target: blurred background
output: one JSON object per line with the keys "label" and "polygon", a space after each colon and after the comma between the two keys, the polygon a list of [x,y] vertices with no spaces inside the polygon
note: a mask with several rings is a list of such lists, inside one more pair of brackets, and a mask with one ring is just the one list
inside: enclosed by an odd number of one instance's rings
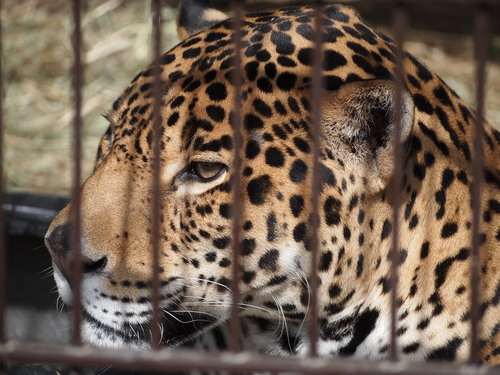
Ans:
{"label": "blurred background", "polygon": [[[71,188],[72,101],[70,71],[72,63],[72,17],[71,0],[6,0],[2,16],[4,48],[4,68],[5,165],[8,191],[24,191],[68,195]],[[83,88],[83,145],[84,151],[83,168],[85,177],[90,173],[99,140],[107,125],[102,116],[137,72],[151,61],[151,14],[149,1],[90,0],[86,2],[82,23],[84,46],[85,84]],[[166,51],[176,43],[175,10],[166,5],[163,9],[163,44]]]}

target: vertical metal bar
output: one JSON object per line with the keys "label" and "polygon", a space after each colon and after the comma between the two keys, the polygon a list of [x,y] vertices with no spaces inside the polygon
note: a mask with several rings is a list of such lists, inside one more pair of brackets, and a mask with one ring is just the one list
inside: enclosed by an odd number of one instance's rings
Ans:
{"label": "vertical metal bar", "polygon": [[241,236],[240,231],[243,214],[242,196],[241,167],[242,163],[241,156],[241,150],[243,146],[242,124],[241,117],[242,97],[241,93],[242,89],[241,48],[242,28],[243,24],[242,17],[243,3],[239,1],[233,1],[232,6],[234,17],[233,25],[234,29],[234,36],[235,54],[233,76],[234,95],[233,98],[234,102],[233,119],[232,118],[234,145],[233,149],[232,202],[232,270],[231,283],[232,299],[230,319],[230,336],[229,349],[234,352],[240,351],[240,332],[241,330],[239,316],[239,282],[240,278],[239,271],[241,243]]}
{"label": "vertical metal bar", "polygon": [[311,288],[309,314],[309,331],[310,347],[309,356],[317,356],[317,345],[319,333],[318,318],[318,291],[319,285],[317,267],[318,269],[319,227],[319,199],[321,192],[320,167],[319,154],[320,156],[320,146],[322,94],[323,36],[322,2],[317,2],[314,14],[314,39],[312,77],[312,122],[311,135],[313,143],[312,166],[311,210],[308,239],[311,258],[309,283]]}
{"label": "vertical metal bar", "polygon": [[160,319],[160,279],[159,275],[160,263],[159,257],[160,251],[160,217],[161,211],[160,182],[161,160],[160,150],[161,136],[161,105],[162,99],[160,75],[161,73],[160,58],[161,40],[161,15],[160,0],[152,0],[153,20],[153,48],[154,58],[153,109],[153,147],[152,180],[152,188],[153,196],[151,210],[152,229],[151,233],[152,251],[152,267],[151,298],[152,302],[151,337],[151,344],[153,349],[158,349],[161,340]]}
{"label": "vertical metal bar", "polygon": [[481,184],[484,178],[484,148],[483,144],[484,130],[485,83],[486,77],[486,64],[488,56],[487,48],[489,25],[489,18],[487,6],[478,2],[475,19],[476,37],[475,53],[477,74],[476,78],[477,84],[476,95],[477,101],[476,118],[476,122],[472,168],[473,179],[472,184],[472,249],[470,269],[471,275],[470,279],[471,287],[470,305],[471,322],[470,362],[476,364],[480,362],[479,337],[479,308],[480,298],[479,294],[480,278],[480,259],[479,255],[480,241],[481,199]]}
{"label": "vertical metal bar", "polygon": [[5,342],[6,338],[5,329],[6,288],[6,274],[7,270],[6,263],[7,258],[6,254],[5,231],[5,225],[3,208],[4,198],[4,190],[3,147],[3,91],[3,69],[2,65],[3,47],[3,30],[1,21],[3,16],[3,5],[1,0],[0,1],[0,344]]}
{"label": "vertical metal bar", "polygon": [[405,5],[401,2],[395,5],[393,16],[393,22],[396,38],[395,91],[394,109],[395,125],[394,148],[394,174],[392,182],[393,200],[393,230],[391,254],[391,290],[390,345],[389,356],[392,361],[397,361],[397,336],[396,332],[397,316],[398,277],[399,255],[399,225],[400,221],[399,214],[401,203],[401,190],[403,177],[402,150],[400,139],[401,138],[402,104],[404,85],[404,52],[403,47],[407,21],[407,15]]}
{"label": "vertical metal bar", "polygon": [[81,136],[82,120],[81,116],[82,100],[83,69],[82,62],[82,42],[81,19],[81,12],[82,0],[73,0],[73,20],[74,24],[73,43],[73,53],[74,61],[72,74],[73,78],[74,112],[73,135],[73,182],[71,222],[71,246],[73,255],[72,264],[72,307],[72,316],[73,320],[72,325],[72,336],[71,341],[73,345],[80,345],[81,341],[81,290],[82,268],[80,243],[81,223],[81,198],[80,194],[81,178],[81,161],[82,147]]}

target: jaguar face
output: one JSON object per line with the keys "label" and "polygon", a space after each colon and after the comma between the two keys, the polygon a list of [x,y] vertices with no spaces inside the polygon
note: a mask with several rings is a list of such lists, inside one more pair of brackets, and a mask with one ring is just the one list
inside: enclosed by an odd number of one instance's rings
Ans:
{"label": "jaguar face", "polygon": [[[466,361],[470,342],[469,284],[472,210],[465,202],[470,202],[475,114],[445,83],[407,52],[402,61],[405,75],[400,99],[394,91],[395,43],[368,25],[348,6],[323,6],[324,32],[322,50],[322,102],[312,103],[314,7],[288,8],[249,15],[243,19],[242,36],[240,102],[235,103],[235,56],[233,22],[218,12],[200,5],[204,1],[181,1],[179,32],[188,37],[162,57],[159,71],[150,65],[137,75],[114,104],[108,116],[110,124],[100,143],[95,169],[81,189],[82,335],[89,344],[111,347],[149,347],[151,338],[153,272],[160,276],[160,345],[177,346],[206,332],[213,333],[227,324],[232,305],[232,266],[239,272],[237,297],[245,346],[265,353],[308,355],[309,339],[304,324],[310,312],[312,163],[312,107],[321,107],[320,151],[319,240],[317,264],[319,333],[318,352],[320,356],[349,355],[361,358],[382,358],[388,355],[391,308],[391,272],[394,196],[400,196],[398,231],[399,235],[398,350],[403,358]],[[498,197],[500,135],[485,124],[485,174],[480,248],[483,362],[499,363],[500,270]],[[67,304],[72,304],[71,285],[75,250],[71,245],[72,203],[56,216],[46,235],[60,296]],[[160,190],[157,204],[153,192],[154,139],[153,132],[153,83],[158,73],[161,81]],[[240,243],[233,244],[232,230],[234,178],[238,172],[243,187],[236,198],[241,204]],[[241,111],[243,144],[234,144],[235,106]],[[153,271],[153,240],[159,241],[159,267]],[[391,183],[398,164],[404,177],[401,186]],[[233,170],[233,156],[238,151],[242,158],[242,169]],[[153,213],[159,213],[159,235],[154,237]],[[400,131],[396,131],[395,102],[400,104]],[[401,144],[402,160],[394,160],[394,145]],[[235,244],[240,258],[236,265],[232,253]]]}

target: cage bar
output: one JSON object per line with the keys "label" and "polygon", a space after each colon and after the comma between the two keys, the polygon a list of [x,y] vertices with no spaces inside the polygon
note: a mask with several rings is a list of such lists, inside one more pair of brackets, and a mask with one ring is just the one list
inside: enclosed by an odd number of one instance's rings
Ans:
{"label": "cage bar", "polygon": [[481,184],[484,180],[484,147],[483,143],[484,133],[485,82],[486,80],[486,65],[488,57],[488,39],[489,19],[488,8],[484,5],[478,2],[475,18],[476,38],[475,53],[477,74],[476,101],[476,124],[474,138],[474,144],[472,166],[473,173],[472,190],[472,238],[471,243],[472,247],[470,269],[470,285],[471,289],[470,304],[471,329],[470,346],[470,362],[476,364],[480,362],[479,334],[479,325],[480,313],[479,309],[480,301],[480,294],[479,289],[481,280],[480,277],[480,235],[481,211]]}
{"label": "cage bar", "polygon": [[394,375],[398,374],[415,375],[498,375],[498,369],[482,366],[453,364],[436,362],[432,363],[400,362],[396,363],[385,360],[380,361],[358,360],[344,358],[340,360],[333,360],[326,358],[270,357],[255,353],[209,352],[197,352],[195,356],[191,350],[176,350],[142,351],[122,349],[95,349],[83,347],[70,347],[58,345],[36,344],[23,344],[8,343],[0,346],[0,360],[7,361],[11,363],[25,363],[34,362],[42,364],[56,364],[72,366],[76,365],[88,367],[99,366],[111,366],[118,369],[130,369],[164,373],[176,371],[189,370],[211,371],[216,370],[234,373],[251,372],[266,372],[320,375],[330,374],[363,375]]}
{"label": "cage bar", "polygon": [[312,162],[311,210],[308,238],[306,244],[309,248],[311,258],[309,274],[310,298],[310,303],[308,315],[310,348],[309,353],[311,357],[317,356],[317,344],[319,335],[318,314],[318,293],[319,283],[317,274],[318,264],[319,242],[319,199],[321,191],[320,161],[319,161],[321,142],[320,138],[321,130],[321,111],[322,91],[323,35],[322,4],[318,1],[315,8],[314,15],[314,43],[312,72],[312,114],[311,135],[313,143]]}
{"label": "cage bar", "polygon": [[82,316],[81,305],[81,285],[83,266],[82,268],[81,245],[80,239],[81,233],[81,178],[82,170],[81,166],[82,144],[81,137],[82,119],[81,115],[82,107],[82,90],[83,80],[82,47],[81,10],[82,4],[81,0],[73,0],[73,22],[74,26],[73,37],[73,54],[74,60],[72,73],[73,81],[74,109],[73,132],[73,182],[70,242],[71,240],[72,266],[71,284],[72,292],[72,330],[71,343],[74,345],[81,345],[81,320]]}
{"label": "cage bar", "polygon": [[419,4],[424,3],[434,3],[438,2],[442,4],[448,4],[452,5],[459,4],[470,4],[475,2],[479,2],[484,5],[498,5],[498,0],[339,0],[335,3],[346,4],[350,4],[354,6],[358,3],[367,3],[371,2],[379,4],[389,4],[393,5],[402,4],[407,4],[409,5],[413,3]]}
{"label": "cage bar", "polygon": [[234,144],[233,151],[232,180],[232,256],[231,279],[231,306],[229,327],[230,331],[229,349],[234,352],[240,351],[240,332],[239,305],[240,301],[239,288],[240,272],[239,267],[240,263],[241,243],[241,227],[243,216],[243,203],[241,174],[242,164],[241,151],[243,147],[242,122],[241,119],[242,95],[242,83],[243,75],[241,65],[241,52],[242,48],[241,44],[242,30],[243,25],[242,18],[243,3],[240,1],[233,1],[232,6],[234,17],[233,25],[234,31],[234,45],[235,49],[234,68],[232,76],[234,91],[233,102],[234,100],[234,107],[232,115],[233,135]]}
{"label": "cage bar", "polygon": [[160,222],[161,208],[162,204],[160,195],[161,191],[160,181],[161,167],[161,155],[160,150],[162,121],[161,114],[162,99],[161,84],[161,67],[160,63],[161,49],[161,15],[160,0],[152,0],[153,22],[153,49],[154,59],[153,68],[154,72],[153,93],[153,133],[152,188],[153,197],[151,205],[151,217],[152,271],[151,294],[152,314],[150,330],[151,332],[151,344],[153,349],[158,349],[161,339],[161,331],[160,327],[161,323],[160,310],[160,261],[159,257],[160,251]]}
{"label": "cage bar", "polygon": [[3,135],[4,130],[3,115],[3,95],[4,89],[2,60],[1,56],[3,56],[3,32],[2,17],[3,5],[1,0],[0,1],[0,209],[0,288],[0,343],[4,343],[6,339],[5,330],[6,291],[6,276],[7,270],[6,263],[7,257],[6,253],[5,228],[4,212],[3,208],[4,204],[4,171],[3,167],[4,163],[4,153],[3,144],[4,140]]}
{"label": "cage bar", "polygon": [[407,12],[403,3],[399,3],[395,5],[393,13],[393,25],[396,38],[395,82],[395,92],[394,115],[395,125],[394,148],[394,175],[392,181],[392,188],[393,194],[392,198],[393,212],[392,218],[393,222],[391,258],[391,295],[390,338],[389,357],[392,361],[396,361],[398,357],[397,352],[397,343],[398,279],[399,257],[399,241],[400,209],[402,201],[403,164],[402,159],[402,149],[400,140],[401,136],[402,120],[402,107],[404,84],[404,38],[407,22]]}

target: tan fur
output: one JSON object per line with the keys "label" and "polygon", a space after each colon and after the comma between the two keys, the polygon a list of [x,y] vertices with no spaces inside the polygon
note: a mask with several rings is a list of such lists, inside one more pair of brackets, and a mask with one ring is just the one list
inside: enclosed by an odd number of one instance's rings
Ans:
{"label": "tan fur", "polygon": [[[323,71],[328,85],[324,92],[321,160],[323,185],[319,199],[319,310],[322,331],[318,346],[320,356],[346,355],[374,359],[387,357],[389,340],[391,248],[394,229],[392,199],[397,193],[401,198],[399,231],[398,354],[408,360],[440,360],[467,361],[470,347],[469,286],[472,211],[470,207],[475,113],[449,87],[414,57],[404,55],[405,87],[403,98],[402,144],[404,184],[399,192],[389,183],[393,170],[394,119],[393,55],[394,44],[364,22],[351,7],[326,7],[334,30],[323,47],[332,58]],[[152,208],[152,75],[150,66],[137,76],[113,106],[110,135],[102,138],[96,169],[82,187],[82,253],[90,263],[105,259],[106,264],[85,274],[83,307],[90,318],[85,318],[84,338],[96,346],[148,346],[150,290],[152,259],[152,210],[160,210],[161,279],[165,317],[162,344],[174,347],[216,325],[226,326],[231,302],[230,283],[232,260],[231,184],[234,141],[229,115],[235,110],[232,76],[232,31],[224,24],[200,32],[164,55],[161,78],[167,88],[162,102],[161,205]],[[281,355],[307,355],[309,343],[303,324],[309,313],[307,282],[311,261],[307,228],[311,217],[312,150],[311,131],[311,66],[307,53],[314,47],[311,37],[313,8],[303,7],[288,12],[283,10],[245,18],[242,58],[244,74],[240,107],[243,120],[242,206],[243,213],[239,287],[246,348]],[[480,329],[482,363],[500,365],[500,302],[500,244],[499,185],[500,137],[489,124],[485,124],[485,179],[481,184],[480,304],[483,311]],[[47,241],[55,264],[68,274],[67,260],[74,250],[52,234],[71,225],[71,205],[59,214],[48,230]],[[216,162],[225,165],[214,179],[204,180],[193,172],[195,162]],[[186,312],[200,318],[197,325],[168,322],[168,318]],[[376,122],[379,108],[386,120]]]}

